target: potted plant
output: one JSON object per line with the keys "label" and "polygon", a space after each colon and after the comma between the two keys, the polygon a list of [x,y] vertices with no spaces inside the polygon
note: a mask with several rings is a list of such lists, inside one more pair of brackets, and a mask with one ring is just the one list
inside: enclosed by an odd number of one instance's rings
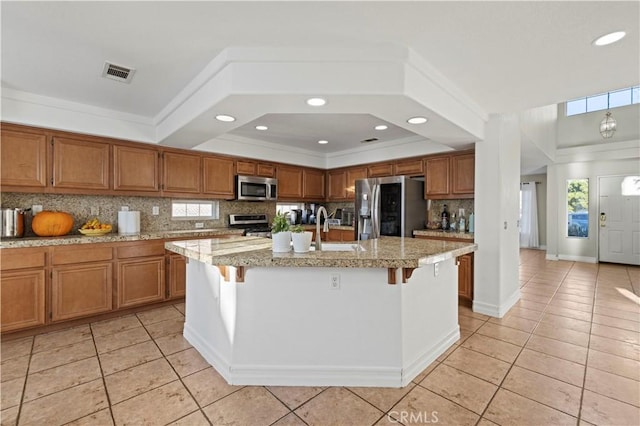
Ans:
{"label": "potted plant", "polygon": [[291,228],[294,252],[299,253],[307,253],[310,249],[313,233],[304,229],[301,225],[296,225]]}
{"label": "potted plant", "polygon": [[285,213],[277,212],[272,222],[271,230],[272,236],[272,248],[273,252],[288,252],[291,248],[291,237],[290,226]]}

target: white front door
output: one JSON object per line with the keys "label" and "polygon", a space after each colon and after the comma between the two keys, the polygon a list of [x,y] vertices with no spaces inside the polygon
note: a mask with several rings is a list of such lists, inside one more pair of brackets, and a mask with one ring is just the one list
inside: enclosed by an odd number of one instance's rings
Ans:
{"label": "white front door", "polygon": [[606,262],[640,265],[640,196],[635,195],[622,195],[622,182],[625,176],[599,177],[599,184],[599,226],[599,261]]}

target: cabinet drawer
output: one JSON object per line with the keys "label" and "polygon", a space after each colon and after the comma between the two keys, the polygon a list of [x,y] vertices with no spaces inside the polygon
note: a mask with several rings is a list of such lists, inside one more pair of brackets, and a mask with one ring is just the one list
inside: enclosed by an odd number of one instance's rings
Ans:
{"label": "cabinet drawer", "polygon": [[116,255],[118,259],[142,257],[155,256],[161,256],[165,254],[164,241],[158,242],[149,242],[128,244],[124,246],[118,246],[116,249]]}
{"label": "cabinet drawer", "polygon": [[112,260],[113,256],[112,247],[103,247],[97,244],[92,246],[85,245],[70,247],[54,247],[52,261],[53,265],[59,265],[80,263]]}
{"label": "cabinet drawer", "polygon": [[46,249],[34,249],[28,248],[26,249],[4,249],[0,252],[1,254],[0,270],[8,270],[34,268],[40,268],[45,266],[46,258]]}

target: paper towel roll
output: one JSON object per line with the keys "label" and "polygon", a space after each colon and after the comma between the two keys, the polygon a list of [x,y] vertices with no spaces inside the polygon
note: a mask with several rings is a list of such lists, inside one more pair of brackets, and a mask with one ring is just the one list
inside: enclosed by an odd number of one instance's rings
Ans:
{"label": "paper towel roll", "polygon": [[140,211],[118,211],[118,233],[122,235],[131,235],[140,233]]}

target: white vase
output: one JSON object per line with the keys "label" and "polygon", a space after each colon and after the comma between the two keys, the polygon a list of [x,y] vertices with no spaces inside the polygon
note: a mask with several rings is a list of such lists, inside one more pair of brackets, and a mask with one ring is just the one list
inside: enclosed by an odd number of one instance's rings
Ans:
{"label": "white vase", "polygon": [[291,250],[291,233],[292,232],[288,231],[281,232],[272,234],[272,252],[287,252]]}
{"label": "white vase", "polygon": [[293,246],[294,252],[299,253],[304,253],[309,252],[312,239],[313,233],[308,231],[297,233],[292,233]]}

